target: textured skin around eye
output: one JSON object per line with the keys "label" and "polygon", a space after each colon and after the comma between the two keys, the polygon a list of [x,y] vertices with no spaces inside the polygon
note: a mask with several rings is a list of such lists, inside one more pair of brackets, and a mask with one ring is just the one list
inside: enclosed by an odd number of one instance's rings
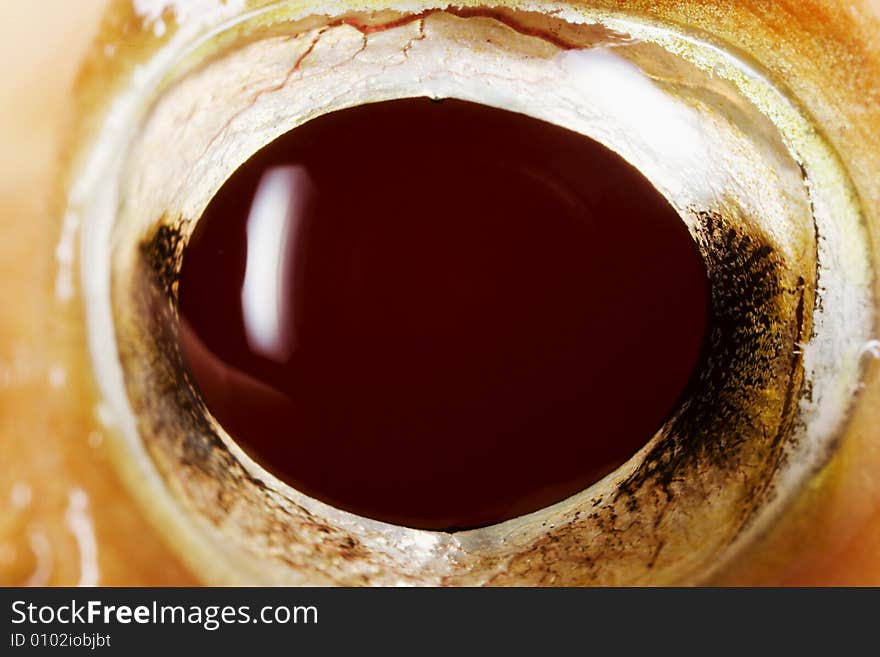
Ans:
{"label": "textured skin around eye", "polygon": [[[45,582],[72,585],[82,580],[80,546],[66,521],[73,491],[82,490],[89,500],[86,515],[95,531],[101,584],[186,584],[194,582],[125,493],[98,440],[101,430],[94,418],[82,329],[70,324],[54,302],[55,249],[60,231],[63,200],[46,193],[52,186],[66,124],[72,113],[70,85],[103,9],[111,3],[104,0],[44,0],[38,3],[6,2],[0,6],[4,69],[0,89],[0,140],[7,146],[0,151],[0,209],[5,235],[14,236],[0,242],[0,266],[3,272],[0,317],[0,444],[5,462],[0,470],[0,506],[6,510],[0,522],[0,584],[23,584],[37,574],[40,546],[51,545],[53,566]],[[751,50],[764,38],[771,45],[754,54],[784,78],[799,78],[814,67],[829,77],[818,88],[829,92],[805,100],[809,109],[841,117],[834,131],[845,157],[861,139],[859,130],[876,135],[880,127],[876,110],[864,104],[880,85],[879,19],[848,15],[851,7],[880,11],[880,2],[809,1],[771,3],[746,0],[732,4],[731,14],[720,13],[716,4],[699,1],[656,3],[652,16],[677,18],[677,9],[692,23],[716,33]],[[880,584],[880,456],[875,428],[880,424],[880,386],[875,372],[863,394],[863,403],[842,456],[835,461],[833,485],[825,485],[803,510],[804,538],[788,553],[770,550],[764,564],[743,563],[729,581],[736,582],[758,577],[762,582],[800,584]],[[795,35],[789,40],[747,23],[758,16]],[[816,47],[797,56],[799,39]],[[646,1],[627,3],[632,12],[652,4]],[[64,385],[55,389],[50,382],[50,366],[59,365],[51,379]],[[795,54],[773,58],[780,45]],[[879,196],[875,190],[865,195],[876,207]],[[835,55],[852,66],[837,66]],[[866,175],[875,175],[863,158]],[[829,33],[830,43],[817,37]],[[794,84],[797,91],[811,86]],[[827,102],[832,95],[840,106]]]}
{"label": "textured skin around eye", "polygon": [[0,244],[0,294],[4,302],[0,311],[0,450],[3,454],[0,482],[0,585],[97,583],[104,585],[188,585],[196,582],[128,497],[108,457],[106,437],[94,416],[82,329],[66,313],[66,307],[56,303],[57,243],[61,233],[60,200],[54,189],[71,114],[72,85],[108,2],[104,0],[47,0],[38,7],[25,2],[4,2],[0,8],[0,52],[7,63],[0,78],[0,137],[8,147],[0,152],[0,216],[4,231],[16,237]]}

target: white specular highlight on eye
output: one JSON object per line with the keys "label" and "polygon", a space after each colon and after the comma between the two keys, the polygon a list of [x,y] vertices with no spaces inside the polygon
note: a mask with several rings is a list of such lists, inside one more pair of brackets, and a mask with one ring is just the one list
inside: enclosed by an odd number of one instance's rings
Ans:
{"label": "white specular highlight on eye", "polygon": [[284,314],[291,305],[284,302],[287,297],[286,269],[294,265],[297,238],[302,232],[302,217],[314,190],[309,174],[303,166],[286,166],[269,169],[260,180],[250,211],[247,227],[247,264],[242,291],[242,306],[247,340],[252,349],[273,360],[284,361],[290,356],[295,345],[295,337],[285,333],[283,327],[292,325]]}

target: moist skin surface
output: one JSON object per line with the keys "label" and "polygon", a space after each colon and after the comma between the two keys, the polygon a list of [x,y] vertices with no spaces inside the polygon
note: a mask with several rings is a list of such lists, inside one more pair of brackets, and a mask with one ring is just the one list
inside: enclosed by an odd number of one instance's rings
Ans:
{"label": "moist skin surface", "polygon": [[491,524],[537,510],[580,491],[620,465],[651,438],[682,393],[699,358],[706,324],[708,289],[704,265],[682,220],[645,178],[615,154],[590,139],[533,118],[464,101],[419,98],[356,106],[316,118],[268,145],[231,176],[202,215],[185,254],[179,287],[180,331],[184,354],[207,406],[234,440],[258,462],[300,491],[364,516],[413,527],[446,530]]}

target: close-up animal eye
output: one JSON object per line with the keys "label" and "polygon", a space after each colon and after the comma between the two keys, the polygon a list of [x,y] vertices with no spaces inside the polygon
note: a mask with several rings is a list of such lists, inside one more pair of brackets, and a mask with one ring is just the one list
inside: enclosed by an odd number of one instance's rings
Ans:
{"label": "close-up animal eye", "polygon": [[[0,583],[7,585],[663,586],[880,585],[880,335],[876,247],[880,228],[880,5],[866,0],[794,3],[665,1],[321,3],[274,0],[97,0],[8,10],[9,109],[0,116],[7,238],[0,346],[1,466]],[[13,25],[46,33],[38,48],[12,38]]]}

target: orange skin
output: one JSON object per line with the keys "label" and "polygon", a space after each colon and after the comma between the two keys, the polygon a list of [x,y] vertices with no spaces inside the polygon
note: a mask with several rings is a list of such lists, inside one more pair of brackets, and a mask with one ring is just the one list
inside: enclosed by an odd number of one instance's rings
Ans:
{"label": "orange skin", "polygon": [[[39,3],[7,2],[0,8],[0,59],[6,62],[0,96],[0,220],[3,224],[0,263],[0,427],[0,585],[98,583],[104,585],[198,585],[126,493],[110,461],[93,410],[88,363],[83,354],[71,355],[71,345],[83,340],[81,322],[59,319],[54,311],[55,255],[60,223],[54,191],[74,110],[71,89],[109,0],[43,0]],[[880,358],[872,362],[861,401],[837,456],[774,531],[739,560],[717,583],[728,584],[836,585],[880,585],[880,380]],[[880,0],[836,1],[778,2],[780,15],[787,11],[801,18],[790,30],[808,33],[818,26],[847,54],[850,68],[839,75],[842,109],[849,98],[864,98],[868,111],[860,110],[857,128],[880,135],[880,41],[868,42],[880,33]],[[730,2],[653,2],[633,0],[631,6],[661,15],[677,10],[733,33],[737,23],[722,16],[699,19],[701,15],[729,11]],[[878,173],[878,159],[863,154],[853,173],[856,183]],[[848,4],[863,9],[856,31],[843,17]],[[843,128],[830,134],[846,159],[849,137]],[[878,184],[862,187],[865,200],[880,208]],[[818,116],[834,110],[833,103],[804,99]],[[796,91],[799,69],[777,71]],[[880,229],[880,216],[868,217],[875,243]]]}

